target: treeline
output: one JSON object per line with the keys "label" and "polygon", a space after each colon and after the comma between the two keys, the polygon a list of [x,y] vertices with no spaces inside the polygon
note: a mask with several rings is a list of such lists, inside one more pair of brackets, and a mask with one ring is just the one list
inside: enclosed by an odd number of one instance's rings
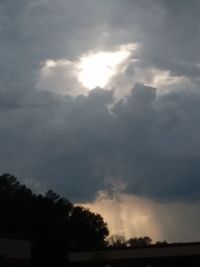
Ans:
{"label": "treeline", "polygon": [[[104,221],[102,217],[81,206],[77,206],[71,203],[68,199],[61,197],[50,189],[45,195],[34,193],[28,188],[17,180],[15,176],[8,174],[0,175],[0,237],[23,239],[31,240],[32,250],[33,265],[38,267],[43,266],[67,266],[67,256],[69,251],[80,250],[90,250],[101,249],[110,247],[115,248],[142,246],[150,245],[152,241],[149,237],[131,238],[127,240],[121,236],[113,236],[109,237],[108,225]],[[167,242],[160,242],[161,245]]]}
{"label": "treeline", "polygon": [[[152,240],[149,236],[139,237],[134,237],[127,239],[123,236],[118,235],[114,235],[110,237],[109,236],[108,243],[108,247],[114,248],[118,248],[135,247],[143,247],[152,245],[152,241]],[[168,244],[166,241],[159,241],[153,244],[153,245],[158,246],[164,246]]]}
{"label": "treeline", "polygon": [[87,249],[94,249],[106,247],[107,243],[106,239],[109,234],[108,226],[100,215],[94,213],[83,207],[73,205],[69,200],[61,197],[52,191],[48,191],[45,195],[35,194],[28,188],[20,183],[15,177],[9,174],[0,175],[0,237],[6,237],[24,239],[30,240],[32,244],[33,260],[34,266],[66,266],[68,251]]}

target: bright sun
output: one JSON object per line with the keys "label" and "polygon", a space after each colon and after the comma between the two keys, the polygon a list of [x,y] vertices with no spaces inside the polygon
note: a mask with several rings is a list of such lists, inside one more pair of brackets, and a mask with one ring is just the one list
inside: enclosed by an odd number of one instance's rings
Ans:
{"label": "bright sun", "polygon": [[79,70],[79,80],[83,85],[89,89],[92,89],[98,86],[102,88],[105,87],[112,77],[117,73],[119,65],[126,59],[131,56],[131,51],[136,48],[132,46],[134,45],[126,45],[120,47],[120,50],[113,52],[100,52],[81,57],[80,59]]}

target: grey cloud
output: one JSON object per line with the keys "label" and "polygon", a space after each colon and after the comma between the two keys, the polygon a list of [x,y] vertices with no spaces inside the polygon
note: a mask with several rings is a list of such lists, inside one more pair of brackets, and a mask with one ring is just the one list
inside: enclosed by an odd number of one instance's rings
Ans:
{"label": "grey cloud", "polygon": [[175,199],[190,200],[199,199],[199,147],[200,143],[199,136],[200,127],[198,119],[200,95],[198,90],[189,93],[186,89],[178,92],[173,92],[160,96],[156,96],[156,89],[139,84],[135,86],[131,94],[124,100],[119,100],[109,111],[108,105],[113,102],[113,92],[98,88],[90,92],[88,96],[79,96],[75,98],[63,97],[55,102],[51,102],[47,105],[41,102],[35,106],[20,106],[10,109],[3,109],[1,113],[1,170],[10,171],[23,179],[33,178],[45,184],[74,199],[87,199],[93,197],[98,190],[104,190],[108,185],[111,176],[113,183],[123,182],[126,186],[126,192],[164,200],[171,200]]}
{"label": "grey cloud", "polygon": [[199,18],[198,14],[199,6],[199,2],[194,0],[177,3],[167,2],[163,0],[158,1],[154,0],[148,1],[112,1],[93,1],[89,0],[85,1],[83,6],[81,1],[66,1],[62,0],[56,1],[48,0],[26,1],[20,0],[16,3],[12,2],[1,1],[1,44],[0,48],[1,58],[1,80],[5,80],[9,76],[23,84],[30,81],[35,83],[37,72],[40,68],[40,62],[49,59],[77,59],[82,54],[90,50],[107,49],[112,49],[113,46],[131,42],[136,42],[140,44],[141,48],[138,57],[140,61],[141,68],[149,66],[169,70],[172,74],[189,76],[192,79],[196,80],[199,75],[199,68],[197,65],[199,61],[198,53],[199,49],[198,45],[200,37],[199,34]]}
{"label": "grey cloud", "polygon": [[141,47],[139,57],[140,63],[143,68],[149,66],[165,70],[170,70],[171,73],[175,75],[184,75],[194,79],[199,76],[199,68],[197,65],[200,59],[198,55],[199,45],[198,45],[200,37],[199,35],[200,23],[198,12],[200,4],[198,0],[188,1],[170,1],[161,0],[157,1],[127,1],[119,6],[116,6],[117,11],[113,12],[112,16],[111,25],[112,28],[115,41],[124,40],[128,42],[133,41],[140,43]]}
{"label": "grey cloud", "polygon": [[[55,92],[38,91],[36,87],[41,69],[41,62],[50,59],[57,60],[62,59],[77,60],[82,54],[91,50],[111,50],[115,46],[132,42],[139,43],[140,47],[137,56],[139,69],[154,68],[166,70],[178,76],[186,76],[196,82],[199,78],[199,30],[200,22],[198,13],[200,1],[167,1],[163,0],[141,1],[88,1],[63,1],[44,0],[30,1],[18,0],[20,1],[0,1],[0,30],[1,34],[0,51],[1,60],[0,65],[0,165],[2,172],[11,172],[22,178],[38,181],[74,199],[85,199],[93,197],[97,191],[106,187],[109,179],[122,180],[126,185],[126,191],[159,199],[199,199],[199,137],[200,127],[198,118],[200,97],[199,88],[184,88],[160,95],[156,95],[156,89],[141,85],[136,85],[133,91],[124,99],[114,100],[114,92],[98,89],[91,91],[88,96],[80,95],[74,98],[62,96]],[[134,65],[128,68],[124,75],[131,77],[130,82],[138,83],[131,78],[135,74]],[[69,80],[68,88],[75,87],[74,81]],[[63,74],[59,71],[57,78]]]}
{"label": "grey cloud", "polygon": [[[187,90],[169,93],[165,95],[159,96],[153,99],[152,90],[142,90],[136,87],[135,89],[139,90],[141,94],[148,95],[138,97],[134,90],[126,102],[123,102],[117,109],[119,119],[118,124],[119,128],[123,131],[121,140],[124,141],[120,155],[121,162],[125,163],[125,173],[122,171],[121,175],[126,177],[127,181],[127,189],[131,192],[162,198],[168,198],[172,199],[177,197],[184,198],[198,198],[199,194],[197,189],[199,184],[199,171],[198,167],[199,147],[200,143],[199,134],[198,108],[200,98],[199,91],[188,92]],[[135,99],[136,105],[133,101],[129,102],[131,98]],[[119,118],[122,114],[126,116]]]}

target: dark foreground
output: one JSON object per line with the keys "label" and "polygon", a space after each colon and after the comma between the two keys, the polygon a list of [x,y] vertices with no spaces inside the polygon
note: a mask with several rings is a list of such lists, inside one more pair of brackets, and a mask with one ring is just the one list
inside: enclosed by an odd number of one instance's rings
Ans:
{"label": "dark foreground", "polygon": [[76,252],[69,255],[70,266],[77,267],[122,267],[169,267],[200,267],[200,243],[185,243],[183,244],[175,244],[162,246],[158,246],[154,245],[145,247],[137,248],[128,248],[117,250],[94,251],[90,252]]}

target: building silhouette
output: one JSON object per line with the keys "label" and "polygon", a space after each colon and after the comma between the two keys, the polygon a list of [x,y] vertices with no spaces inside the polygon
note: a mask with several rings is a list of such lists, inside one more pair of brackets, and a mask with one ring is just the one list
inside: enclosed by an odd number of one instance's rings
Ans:
{"label": "building silhouette", "polygon": [[74,252],[69,254],[69,262],[71,267],[187,267],[200,267],[200,243],[182,243],[178,244],[153,245],[142,247],[129,248],[119,249],[113,249],[98,251],[90,251]]}

